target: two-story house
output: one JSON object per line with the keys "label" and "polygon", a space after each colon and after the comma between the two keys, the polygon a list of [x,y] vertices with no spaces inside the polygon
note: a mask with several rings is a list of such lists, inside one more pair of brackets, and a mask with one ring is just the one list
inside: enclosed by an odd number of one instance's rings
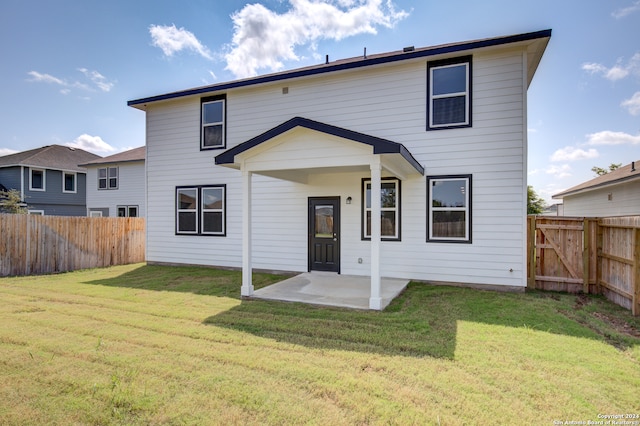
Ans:
{"label": "two-story house", "polygon": [[146,112],[147,178],[147,259],[149,263],[196,264],[243,269],[242,296],[253,295],[251,270],[322,271],[371,277],[370,308],[381,309],[381,276],[521,290],[526,286],[527,120],[527,91],[550,38],[551,30],[542,31],[422,48],[409,47],[399,51],[327,62],[319,65],[133,100],[128,105]]}
{"label": "two-story house", "polygon": [[0,157],[0,184],[8,189],[13,189],[20,192],[21,198],[26,205],[30,214],[69,216],[86,216],[86,169],[78,165],[101,157],[92,153],[80,149],[57,145],[51,145]]}
{"label": "two-story house", "polygon": [[146,147],[143,146],[91,161],[80,165],[87,168],[87,206],[86,215],[92,217],[144,217],[146,212],[145,189],[145,159]]}

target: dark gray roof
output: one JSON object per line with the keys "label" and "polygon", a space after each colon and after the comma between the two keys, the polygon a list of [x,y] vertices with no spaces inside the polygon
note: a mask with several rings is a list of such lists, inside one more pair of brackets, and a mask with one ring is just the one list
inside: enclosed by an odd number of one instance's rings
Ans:
{"label": "dark gray roof", "polygon": [[56,145],[50,145],[43,147],[21,152],[0,157],[0,167],[22,166],[37,167],[49,169],[73,171],[86,172],[85,168],[78,166],[101,157],[78,148]]}
{"label": "dark gray roof", "polygon": [[640,161],[636,161],[605,174],[597,177],[591,180],[582,183],[552,196],[555,199],[561,199],[565,196],[572,195],[583,192],[594,190],[601,187],[614,185],[632,180],[640,179]]}
{"label": "dark gray roof", "polygon": [[145,161],[146,153],[146,146],[140,147],[125,151],[109,156],[101,158],[96,159],[86,163],[80,165],[82,166],[87,166],[103,164],[116,163],[128,162],[141,161]]}

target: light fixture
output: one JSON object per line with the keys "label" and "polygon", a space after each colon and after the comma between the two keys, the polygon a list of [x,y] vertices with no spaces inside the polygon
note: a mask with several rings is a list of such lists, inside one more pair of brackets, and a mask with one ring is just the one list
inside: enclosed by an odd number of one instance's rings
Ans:
{"label": "light fixture", "polygon": [[347,196],[346,203],[347,204],[351,204],[352,200],[352,198],[350,195],[348,198]]}

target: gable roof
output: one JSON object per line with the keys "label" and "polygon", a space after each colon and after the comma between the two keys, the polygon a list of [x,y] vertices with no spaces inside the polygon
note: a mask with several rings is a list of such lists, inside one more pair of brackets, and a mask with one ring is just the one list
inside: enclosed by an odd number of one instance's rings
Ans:
{"label": "gable roof", "polygon": [[140,147],[125,151],[109,156],[101,158],[98,158],[92,161],[80,165],[85,166],[105,164],[114,163],[133,162],[138,161],[145,161],[146,153],[146,146]]}
{"label": "gable roof", "polygon": [[233,164],[235,161],[235,156],[255,147],[297,127],[301,127],[332,135],[353,141],[372,146],[374,154],[398,154],[404,158],[413,168],[421,174],[424,174],[424,169],[406,148],[402,144],[385,139],[353,131],[339,127],[319,122],[301,117],[295,117],[255,137],[232,148],[215,157],[215,165]]}
{"label": "gable roof", "polygon": [[145,110],[146,104],[159,101],[195,95],[200,95],[242,87],[340,71],[389,63],[446,54],[452,54],[476,49],[494,47],[508,44],[528,42],[528,83],[530,83],[551,35],[552,29],[514,35],[481,39],[420,48],[408,48],[398,51],[362,56],[329,62],[323,64],[311,66],[239,80],[211,85],[128,101],[127,105],[138,109]]}
{"label": "gable roof", "polygon": [[101,157],[97,155],[78,148],[56,145],[51,145],[42,147],[0,157],[0,167],[8,167],[19,166],[36,167],[48,169],[83,172],[87,172],[84,168],[78,165]]}
{"label": "gable roof", "polygon": [[582,183],[552,196],[555,199],[562,199],[563,197],[573,195],[598,189],[603,187],[615,185],[622,183],[640,179],[640,161],[635,161],[606,174],[597,177],[591,180]]}

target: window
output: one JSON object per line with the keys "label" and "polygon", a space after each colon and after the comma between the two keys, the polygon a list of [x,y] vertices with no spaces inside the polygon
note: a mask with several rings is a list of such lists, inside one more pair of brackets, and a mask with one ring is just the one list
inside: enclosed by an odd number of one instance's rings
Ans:
{"label": "window", "polygon": [[44,216],[44,210],[28,210],[28,214],[31,215],[37,215]]}
{"label": "window", "polygon": [[68,193],[76,193],[76,173],[68,172],[63,172],[63,192]]}
{"label": "window", "polygon": [[208,185],[210,186],[176,187],[176,234],[183,234],[226,236],[226,217],[225,213],[226,197],[226,185]]}
{"label": "window", "polygon": [[89,217],[102,217],[102,211],[98,211],[93,210],[89,211]]}
{"label": "window", "polygon": [[117,206],[117,216],[120,217],[138,217],[138,206]]}
{"label": "window", "polygon": [[436,176],[427,178],[428,222],[427,226],[428,230],[427,241],[458,242],[471,243],[471,175],[459,175],[457,176]]}
{"label": "window", "polygon": [[428,66],[428,130],[459,127],[471,127],[471,56],[430,62]]}
{"label": "window", "polygon": [[201,150],[223,148],[225,147],[225,124],[226,106],[225,97],[219,97],[205,98],[201,100]]}
{"label": "window", "polygon": [[109,167],[107,168],[98,168],[98,190],[113,189],[118,189],[118,167]]}
{"label": "window", "polygon": [[[400,203],[400,180],[393,178],[384,178],[381,183],[381,238],[384,240],[400,240],[400,213],[399,209]],[[371,181],[366,179],[363,182],[363,220],[362,239],[371,239]]]}
{"label": "window", "polygon": [[30,190],[35,191],[45,191],[46,186],[45,185],[45,170],[39,169],[30,169]]}

